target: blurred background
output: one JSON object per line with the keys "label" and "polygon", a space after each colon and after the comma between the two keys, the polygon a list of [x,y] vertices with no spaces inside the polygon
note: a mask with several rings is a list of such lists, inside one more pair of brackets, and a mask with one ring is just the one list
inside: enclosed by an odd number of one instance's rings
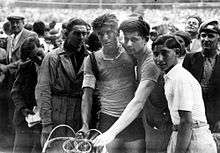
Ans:
{"label": "blurred background", "polygon": [[97,16],[107,12],[115,13],[118,17],[120,21],[132,14],[136,14],[140,15],[153,26],[160,24],[162,24],[162,22],[171,23],[180,29],[181,29],[184,24],[186,17],[190,14],[197,14],[205,20],[211,18],[220,19],[220,0],[0,0],[0,24],[3,24],[6,20],[7,16],[12,13],[22,13],[26,17],[25,22],[28,23],[32,23],[37,20],[41,20],[45,22],[45,23],[56,22],[58,26],[63,22],[73,17],[80,17],[90,23]]}

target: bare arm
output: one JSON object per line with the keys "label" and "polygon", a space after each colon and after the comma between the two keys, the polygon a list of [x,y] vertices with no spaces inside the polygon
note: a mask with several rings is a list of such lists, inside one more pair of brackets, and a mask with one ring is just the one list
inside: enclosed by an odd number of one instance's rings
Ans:
{"label": "bare arm", "polygon": [[118,120],[113,124],[111,128],[102,135],[96,138],[94,142],[96,146],[102,146],[107,144],[111,142],[116,136],[118,134],[128,126],[139,114],[143,108],[146,101],[146,100],[150,94],[155,85],[155,82],[148,80],[147,80],[140,82],[140,83],[136,91],[135,96],[130,102],[127,106]]}
{"label": "bare arm", "polygon": [[85,131],[83,130],[88,130],[89,128],[89,124],[91,117],[91,111],[93,100],[93,89],[89,87],[85,87],[87,88],[84,88],[84,92],[82,98],[81,112],[83,125],[82,130]]}
{"label": "bare arm", "polygon": [[190,142],[192,131],[192,122],[193,124],[192,117],[192,113],[188,111],[184,111],[180,110],[177,112],[179,112],[180,118],[180,123],[178,131],[177,139],[176,150],[175,148],[175,153],[186,153],[188,147]]}

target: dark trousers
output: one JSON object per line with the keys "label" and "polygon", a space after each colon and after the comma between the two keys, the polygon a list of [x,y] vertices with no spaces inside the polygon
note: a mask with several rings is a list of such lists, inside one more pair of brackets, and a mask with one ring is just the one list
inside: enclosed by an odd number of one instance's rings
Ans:
{"label": "dark trousers", "polygon": [[159,128],[161,129],[156,129],[148,125],[146,120],[144,117],[143,121],[144,119],[145,134],[146,148],[146,152],[149,153],[165,153],[167,152],[167,148],[170,138],[172,131],[171,127],[173,126],[169,123],[165,124],[164,125]]}
{"label": "dark trousers", "polygon": [[14,144],[13,153],[41,153],[42,150],[40,142],[41,130],[41,129],[40,125],[35,125],[34,127],[30,128],[26,126],[25,126],[21,128],[16,128]]}
{"label": "dark trousers", "polygon": [[[145,142],[144,137],[145,139],[145,134],[142,120],[141,118],[137,118],[126,128],[120,133],[118,135],[115,140],[106,146],[108,153],[145,153],[146,148],[145,146]],[[118,118],[102,113],[100,113],[100,122],[98,126],[98,129],[102,132],[104,132],[110,128],[115,122]]]}
{"label": "dark trousers", "polygon": [[[7,152],[12,152],[14,139],[14,133],[12,121],[13,113],[13,104],[12,107],[8,106],[12,103],[9,104],[9,92],[7,90],[0,88],[0,123],[0,138],[1,136],[0,143],[0,153],[2,150],[2,152],[6,151]],[[8,108],[10,107],[11,109]]]}

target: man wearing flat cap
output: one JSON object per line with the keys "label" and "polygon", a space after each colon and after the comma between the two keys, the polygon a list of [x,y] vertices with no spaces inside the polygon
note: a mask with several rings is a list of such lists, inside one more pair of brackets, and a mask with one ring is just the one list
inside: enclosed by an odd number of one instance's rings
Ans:
{"label": "man wearing flat cap", "polygon": [[12,64],[12,62],[15,69],[17,67],[16,60],[17,62],[20,58],[20,54],[19,49],[21,45],[27,37],[33,36],[37,37],[37,34],[33,32],[29,31],[25,29],[24,28],[24,17],[20,15],[10,15],[12,16],[8,16],[7,18],[11,25],[11,30],[12,34],[11,39],[8,40],[7,47],[7,51],[8,57],[7,55],[8,64]]}
{"label": "man wearing flat cap", "polygon": [[[12,16],[8,16],[7,18],[11,26],[11,36],[8,38],[7,43],[7,50],[6,48],[7,53],[6,62],[7,60],[7,65],[0,65],[0,71],[7,72],[7,71],[12,75],[12,79],[14,75],[18,66],[20,57],[20,53],[19,49],[22,43],[24,42],[25,38],[32,36],[37,37],[37,34],[28,30],[24,29],[24,17],[20,15],[10,15]],[[10,85],[8,86],[12,85],[13,81],[13,78],[12,81]]]}
{"label": "man wearing flat cap", "polygon": [[[7,18],[11,26],[11,36],[9,36],[7,40],[6,57],[6,64],[0,64],[0,72],[1,72],[7,75],[6,77],[7,79],[7,89],[8,95],[10,95],[10,91],[12,87],[13,83],[15,79],[15,75],[18,67],[20,56],[20,51],[19,49],[21,45],[27,37],[31,36],[35,36],[37,37],[36,33],[29,31],[23,28],[24,26],[24,17],[19,15],[10,15],[12,16],[8,16]],[[5,114],[8,119],[10,132],[12,127],[13,130],[12,117],[13,119],[14,108],[14,104],[13,104],[11,99],[9,97],[8,105],[8,109],[6,114]]]}
{"label": "man wearing flat cap", "polygon": [[183,67],[184,67],[191,72],[194,77],[198,80],[202,88],[204,102],[205,104],[206,114],[210,128],[212,132],[220,132],[220,93],[220,56],[218,53],[218,45],[220,37],[220,33],[219,22],[215,20],[211,20],[211,21],[204,22],[200,27],[199,32],[199,38],[201,42],[202,46],[202,51],[200,52],[195,53],[187,54],[183,62]]}

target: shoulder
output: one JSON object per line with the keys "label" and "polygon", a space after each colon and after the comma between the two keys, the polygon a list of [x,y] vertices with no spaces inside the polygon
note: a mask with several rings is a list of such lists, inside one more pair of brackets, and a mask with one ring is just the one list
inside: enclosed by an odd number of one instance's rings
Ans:
{"label": "shoulder", "polygon": [[196,58],[200,56],[202,56],[202,52],[193,52],[195,53],[190,53],[186,54],[185,59],[188,59],[186,58],[191,59]]}
{"label": "shoulder", "polygon": [[159,69],[156,65],[153,59],[153,55],[152,54],[148,54],[150,55],[147,55],[142,64],[142,69],[146,70],[144,71],[151,70],[159,71]]}
{"label": "shoulder", "polygon": [[36,36],[37,38],[37,34],[35,32],[27,30],[28,29],[23,29],[23,34],[27,36]]}
{"label": "shoulder", "polygon": [[59,56],[60,56],[64,53],[65,53],[62,48],[57,48],[55,49],[50,52],[48,52],[44,58],[44,61],[51,62],[56,62],[58,60]]}
{"label": "shoulder", "polygon": [[196,83],[197,81],[193,76],[188,70],[181,66],[180,65],[178,69],[175,73],[174,80],[175,80],[180,83],[186,84],[191,83],[189,84],[193,83]]}
{"label": "shoulder", "polygon": [[101,49],[93,53],[96,59],[99,59],[103,57],[103,50]]}

